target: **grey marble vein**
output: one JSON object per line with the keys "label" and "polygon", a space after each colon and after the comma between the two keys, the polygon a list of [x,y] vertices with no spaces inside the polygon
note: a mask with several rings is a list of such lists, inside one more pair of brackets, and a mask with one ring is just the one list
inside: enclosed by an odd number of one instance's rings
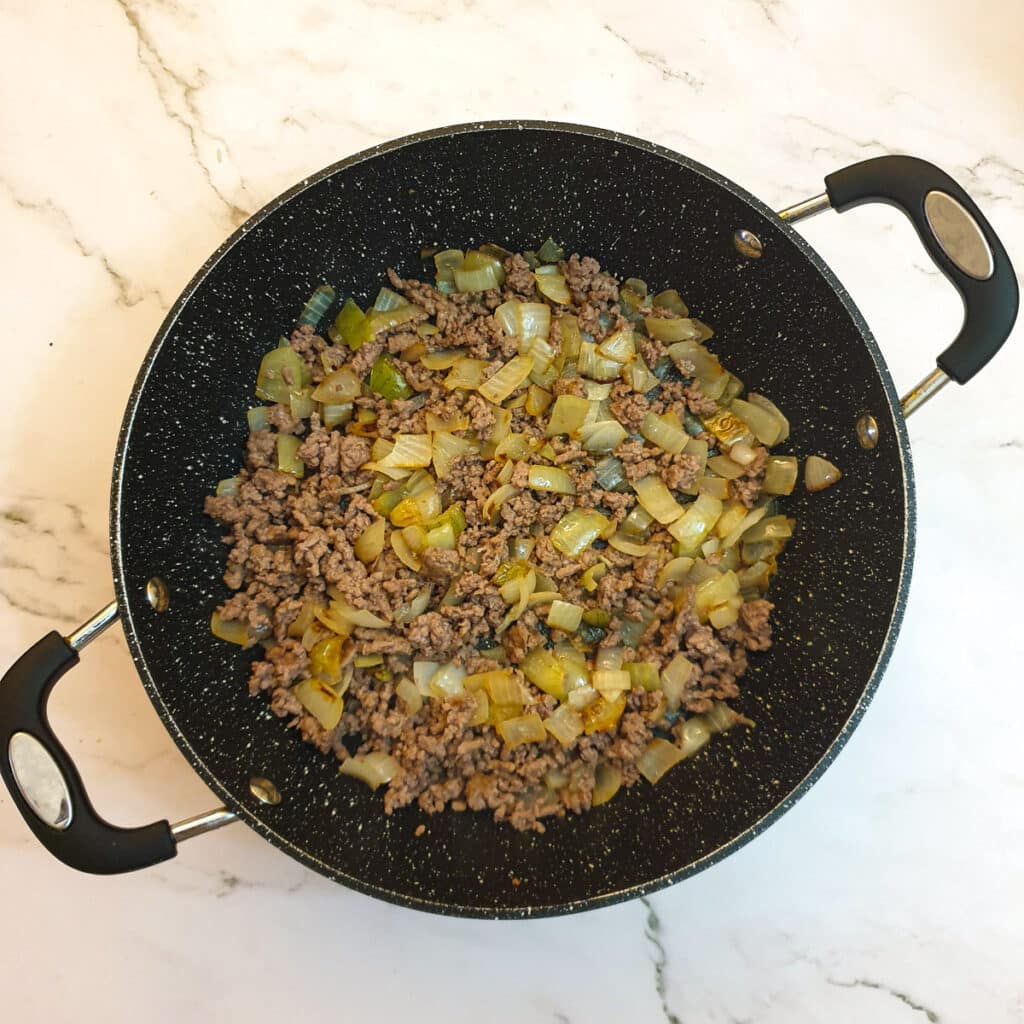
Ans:
{"label": "grey marble vein", "polygon": [[931,1024],[937,1024],[941,1019],[937,1013],[913,999],[905,993],[882,983],[868,979],[859,978],[848,981],[838,980],[827,976],[826,981],[829,985],[844,988],[864,988],[881,991],[891,996],[917,1012],[922,1013]]}
{"label": "grey marble vein", "polygon": [[161,307],[166,309],[168,305],[157,289],[142,289],[127,276],[116,268],[108,257],[98,248],[85,242],[78,233],[67,211],[49,198],[40,200],[28,198],[20,194],[8,180],[0,178],[0,185],[17,207],[30,212],[44,214],[50,221],[85,259],[99,264],[117,291],[117,304],[129,308],[143,302],[147,296],[153,296]]}
{"label": "grey marble vein", "polygon": [[670,1024],[682,1024],[681,1019],[670,1009],[667,999],[667,979],[666,974],[668,963],[667,954],[661,936],[661,922],[650,899],[643,896],[640,901],[646,909],[645,936],[653,948],[654,954],[652,961],[655,972],[655,985],[665,1020]]}
{"label": "grey marble vein", "polygon": [[[205,130],[195,97],[206,82],[206,76],[202,69],[198,68],[199,80],[193,83],[176,71],[164,60],[151,34],[147,31],[134,7],[126,0],[115,0],[136,37],[138,58],[152,79],[159,99],[167,116],[181,125],[188,135],[194,159],[211,190],[225,207],[234,226],[240,225],[253,212],[234,203],[216,183],[202,155],[200,144],[200,135],[212,143],[230,160],[230,149],[224,139]],[[162,76],[180,90],[181,98],[189,117],[185,117],[171,106],[165,94]],[[243,182],[240,189],[246,190]]]}
{"label": "grey marble vein", "polygon": [[664,80],[678,80],[683,82],[692,89],[699,91],[703,88],[704,82],[687,71],[679,71],[672,67],[663,55],[655,51],[640,47],[610,25],[604,24],[603,29],[622,43],[642,61],[652,67],[659,72]]}
{"label": "grey marble vein", "polygon": [[752,0],[761,10],[767,20],[773,27],[778,29],[780,27],[776,17],[776,10],[782,7],[782,0]]}

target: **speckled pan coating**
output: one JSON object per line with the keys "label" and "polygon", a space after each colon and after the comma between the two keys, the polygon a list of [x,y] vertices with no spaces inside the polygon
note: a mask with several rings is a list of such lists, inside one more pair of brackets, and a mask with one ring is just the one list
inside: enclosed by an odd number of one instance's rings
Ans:
{"label": "speckled pan coating", "polygon": [[[176,742],[210,786],[260,834],[319,872],[353,888],[422,910],[481,917],[526,917],[578,911],[654,891],[713,863],[755,836],[793,804],[831,762],[858,721],[882,675],[903,613],[912,559],[914,499],[907,435],[889,374],[868,328],[839,282],[803,239],[745,191],[692,160],[636,139],[571,124],[502,122],[454,127],[403,139],[344,160],[300,184],[254,216],[209,259],[173,307],[146,357],[126,412],[113,477],[111,533],[116,587],[128,642],[146,689]],[[384,817],[379,798],[304,743],[245,690],[250,653],[214,640],[207,627],[211,611],[225,596],[220,528],[201,514],[203,496],[238,466],[259,358],[291,324],[314,287],[325,280],[363,301],[375,293],[387,263],[414,274],[423,244],[466,246],[489,240],[522,250],[550,235],[621,274],[680,289],[694,313],[715,326],[714,348],[747,385],[778,399],[794,426],[786,451],[828,454],[846,473],[838,487],[812,497],[799,488],[787,508],[800,522],[775,589],[776,645],[767,656],[755,656],[738,707],[757,721],[756,731],[734,730],[654,787],[642,784],[584,817],[552,822],[541,837],[497,826],[487,814],[422,815],[415,807]],[[853,423],[864,409],[877,416],[882,440],[873,453],[857,446]],[[284,796],[278,807],[261,806],[250,796],[247,781],[254,773],[272,778]],[[158,616],[145,601],[145,582],[155,573],[171,586],[170,610]],[[762,260],[738,257],[730,238],[737,227],[753,230],[765,243]]]}

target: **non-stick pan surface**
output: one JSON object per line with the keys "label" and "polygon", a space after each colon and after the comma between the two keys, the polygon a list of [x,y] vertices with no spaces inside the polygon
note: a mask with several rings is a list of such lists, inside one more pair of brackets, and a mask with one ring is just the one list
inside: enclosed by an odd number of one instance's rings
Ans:
{"label": "non-stick pan surface", "polygon": [[[111,527],[116,586],[128,643],[146,688],[176,742],[209,785],[256,830],[291,855],[346,885],[413,907],[456,914],[513,917],[566,912],[651,891],[708,865],[756,835],[798,798],[838,752],[879,682],[902,614],[912,558],[913,490],[907,436],[887,369],[863,320],[830,270],[800,237],[745,191],[691,160],[636,139],[569,125],[497,123],[462,127],[411,137],[345,160],[293,189],[253,218],[209,260],[168,316],[145,361],[126,413],[113,480]],[[325,281],[362,301],[375,294],[387,264],[406,274],[418,272],[421,245],[461,246],[493,241],[513,249],[532,248],[550,234],[571,250],[594,255],[612,272],[679,289],[696,315],[715,326],[714,348],[748,386],[776,398],[792,422],[791,452],[828,454],[845,472],[841,485],[816,496],[797,489],[786,508],[800,523],[774,588],[776,644],[767,655],[755,655],[737,707],[757,722],[755,730],[734,730],[653,787],[643,783],[589,814],[549,823],[545,835],[521,834],[472,812],[425,816],[413,806],[387,818],[379,795],[337,773],[337,763],[307,746],[245,688],[251,653],[210,636],[209,613],[226,596],[220,528],[202,515],[203,497],[239,463],[259,358],[289,329],[312,288]],[[878,419],[881,443],[870,453],[856,444],[854,422],[867,409]],[[765,247],[758,261],[739,257],[731,236],[740,227],[757,233]],[[158,615],[145,600],[146,581],[156,574],[170,586],[170,608]],[[247,780],[266,775],[284,796],[276,807],[256,803]]]}

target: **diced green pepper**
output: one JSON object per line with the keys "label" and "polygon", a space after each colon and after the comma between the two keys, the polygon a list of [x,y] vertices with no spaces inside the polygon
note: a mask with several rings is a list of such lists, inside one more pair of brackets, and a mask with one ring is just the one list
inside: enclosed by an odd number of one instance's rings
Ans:
{"label": "diced green pepper", "polygon": [[386,399],[408,399],[413,395],[413,391],[391,358],[386,355],[381,355],[374,363],[370,373],[369,384],[370,389],[375,393]]}

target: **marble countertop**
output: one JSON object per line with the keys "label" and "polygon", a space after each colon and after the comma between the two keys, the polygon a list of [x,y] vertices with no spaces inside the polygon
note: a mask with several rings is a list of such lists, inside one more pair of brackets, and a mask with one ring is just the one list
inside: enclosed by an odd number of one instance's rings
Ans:
{"label": "marble countertop", "polygon": [[[778,208],[819,191],[824,174],[861,158],[898,150],[933,159],[965,184],[1024,267],[1024,66],[1019,57],[1024,8],[1007,0],[826,3],[798,0],[562,4],[345,0],[280,5],[188,0],[9,0],[0,7],[0,217],[5,398],[0,410],[0,664],[7,665],[48,628],[73,628],[112,596],[106,539],[108,474],[124,402],[141,359],[169,305],[199,264],[243,218],[306,174],[377,141],[447,123],[506,116],[573,120],[644,136],[714,166]],[[710,870],[652,898],[566,919],[501,924],[436,918],[379,903],[316,877],[240,825],[186,845],[176,860],[141,874],[106,879],[77,875],[49,858],[0,795],[0,1016],[9,1021],[277,1020],[300,1007],[302,1020],[721,1024],[1024,1022],[1024,783],[1017,714],[1022,678],[1013,642],[990,639],[1014,615],[1024,563],[1015,535],[1024,496],[1024,423],[1016,383],[1024,373],[1022,329],[995,363],[966,389],[949,388],[911,422],[919,495],[918,558],[905,625],[883,685],[848,747],[809,795],[760,839]],[[166,734],[140,686],[122,637],[113,629],[53,697],[53,718],[105,815],[126,824],[205,811],[214,802]],[[960,324],[959,301],[897,212],[876,207],[808,222],[804,234],[833,266],[874,329],[900,387],[916,383]]]}

